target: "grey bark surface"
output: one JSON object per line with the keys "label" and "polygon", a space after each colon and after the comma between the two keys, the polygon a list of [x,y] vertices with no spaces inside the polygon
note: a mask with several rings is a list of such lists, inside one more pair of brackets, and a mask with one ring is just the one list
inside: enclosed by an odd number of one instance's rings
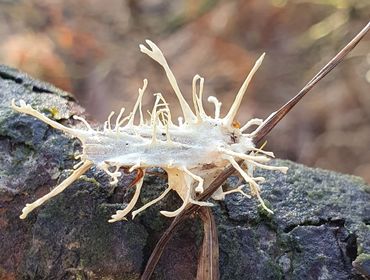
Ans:
{"label": "grey bark surface", "polygon": [[[14,112],[9,106],[12,99],[22,99],[43,113],[68,126],[82,125],[71,118],[73,114],[84,115],[84,110],[75,103],[71,95],[48,84],[36,80],[16,70],[4,66],[0,68],[0,279],[138,279],[150,254],[161,234],[170,223],[170,219],[159,215],[159,209],[176,209],[180,204],[179,198],[172,194],[133,220],[111,224],[106,220],[132,198],[132,190],[129,186],[133,176],[128,174],[122,177],[116,189],[109,185],[109,178],[100,170],[93,168],[62,193],[35,211],[24,221],[18,218],[24,205],[40,197],[68,176],[77,162],[74,157],[81,147],[79,141],[68,137],[34,118]],[[329,171],[309,168],[289,161],[277,160],[273,163],[290,167],[287,175],[260,170],[259,174],[267,177],[261,194],[275,214],[271,216],[258,206],[257,202],[234,193],[212,208],[218,229],[220,250],[220,278],[225,279],[364,279],[370,276],[370,188],[362,179]],[[181,226],[165,251],[155,272],[154,279],[192,279],[196,277],[197,261],[202,238],[202,224],[194,217]],[[165,174],[158,169],[158,173],[146,176],[139,204],[144,204],[164,190],[166,182]],[[231,177],[226,185],[232,186],[237,181]]]}

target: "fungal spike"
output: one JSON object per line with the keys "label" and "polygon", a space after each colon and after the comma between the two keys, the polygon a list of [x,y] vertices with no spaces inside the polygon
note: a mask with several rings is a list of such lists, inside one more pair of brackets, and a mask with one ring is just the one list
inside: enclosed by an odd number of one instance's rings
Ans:
{"label": "fungal spike", "polygon": [[198,75],[195,75],[193,79],[192,85],[192,89],[193,105],[195,110],[196,118],[197,116],[197,121],[200,122],[201,120],[199,109],[199,107],[197,101],[197,99],[196,84],[198,77]]}
{"label": "fungal spike", "polygon": [[113,180],[109,183],[112,185],[116,185],[118,182],[118,177],[120,177],[122,175],[120,171],[119,173],[118,171],[120,167],[121,166],[116,166],[116,168],[114,172],[111,172],[109,169],[110,166],[111,168],[111,165],[107,163],[103,163],[101,166],[101,167]]}
{"label": "fungal spike", "polygon": [[234,159],[232,156],[225,156],[225,159],[229,160],[229,161],[233,167],[237,170],[246,182],[250,184],[251,190],[252,195],[258,196],[257,197],[260,203],[263,208],[264,209],[271,214],[275,213],[267,207],[264,202],[260,195],[259,191],[259,187],[257,183],[244,171]]}
{"label": "fungal spike", "polygon": [[119,114],[116,119],[115,128],[115,129],[118,134],[120,125],[120,120],[125,110],[126,109],[122,107]]}
{"label": "fungal spike", "polygon": [[78,167],[82,166],[83,162],[84,161],[81,161],[79,162],[73,166],[73,169],[77,169]]}
{"label": "fungal spike", "polygon": [[22,213],[20,216],[21,219],[25,219],[29,213],[33,211],[36,208],[40,206],[45,202],[51,198],[57,195],[63,191],[82,175],[94,164],[90,161],[86,160],[79,168],[73,171],[73,173],[60,184],[47,194],[30,204],[26,204],[26,205],[27,206],[22,209]]}
{"label": "fungal spike", "polygon": [[[245,125],[240,128],[240,131],[243,132],[249,128],[249,127],[254,126],[258,126],[262,125],[263,121],[262,119],[255,118],[250,120],[245,124]],[[258,130],[258,127],[257,128]]]}
{"label": "fungal spike", "polygon": [[84,136],[82,131],[80,130],[73,129],[65,126],[47,117],[41,113],[31,107],[31,105],[25,103],[25,101],[21,100],[19,102],[20,106],[15,105],[15,100],[13,99],[11,103],[11,107],[16,111],[30,115],[38,119],[54,128],[62,131],[73,136],[77,137],[81,139]]}
{"label": "fungal spike", "polygon": [[155,94],[161,101],[162,99],[162,103],[159,103],[158,106],[164,106],[166,110],[162,111],[167,113],[167,121],[170,125],[174,124],[172,123],[172,119],[170,109],[167,102],[166,101],[161,93],[157,93]]}
{"label": "fungal spike", "polygon": [[267,211],[268,213],[273,214],[274,214],[274,212],[266,206],[262,198],[261,197],[259,192],[256,192],[256,195],[263,209]]}
{"label": "fungal spike", "polygon": [[203,193],[204,190],[203,187],[204,180],[201,177],[196,175],[190,171],[185,167],[182,167],[183,171],[195,180],[198,181],[198,185],[195,189],[196,192],[199,193]]}
{"label": "fungal spike", "polygon": [[213,96],[209,96],[208,98],[208,102],[213,103],[215,107],[215,119],[219,119],[220,115],[221,108],[222,104],[217,98]]}
{"label": "fungal spike", "polygon": [[213,203],[209,202],[195,200],[191,198],[189,200],[190,203],[198,205],[204,207],[211,207],[216,206]]}
{"label": "fungal spike", "polygon": [[132,114],[132,112],[130,112],[128,116],[124,117],[118,124],[118,128],[119,127],[125,122],[131,118]]}
{"label": "fungal spike", "polygon": [[152,143],[150,144],[154,145],[156,143],[157,139],[157,124],[158,118],[157,109],[159,105],[158,104],[160,100],[160,96],[158,94],[156,97],[155,103],[152,110],[151,117],[151,126],[153,127],[152,130]]}
{"label": "fungal spike", "polygon": [[169,186],[161,195],[149,202],[144,205],[140,208],[132,212],[132,219],[134,219],[136,215],[143,211],[149,207],[155,204],[164,198],[172,189]]}
{"label": "fungal spike", "polygon": [[[127,125],[129,126],[133,126],[135,116],[138,109],[138,107],[141,113],[141,106],[143,95],[146,89],[148,84],[148,80],[146,79],[144,79],[143,82],[143,87],[138,89],[139,93],[139,94],[136,102],[133,109],[131,118],[129,120]],[[142,122],[142,112],[140,115],[140,122]]]}
{"label": "fungal spike", "polygon": [[[142,109],[142,99],[141,97],[139,104],[139,109],[140,123],[138,124],[143,125],[144,125],[144,119]],[[144,85],[147,84],[147,79],[144,79]],[[143,86],[143,94],[146,88],[146,85],[145,88]]]}
{"label": "fungal spike", "polygon": [[228,113],[224,118],[225,125],[227,126],[231,126],[241,104],[242,99],[245,94],[247,88],[249,84],[255,73],[261,65],[265,55],[265,53],[263,53],[257,61],[248,75],[241,87],[233,103]]}
{"label": "fungal spike", "polygon": [[236,192],[240,193],[244,196],[248,198],[251,198],[251,196],[247,194],[242,190],[245,186],[246,185],[242,185],[234,189],[227,191],[223,192],[223,195],[227,195],[232,193],[236,193]]}
{"label": "fungal spike", "polygon": [[259,193],[259,188],[257,183],[242,169],[232,156],[228,155],[223,155],[224,159],[228,160],[231,164],[239,173],[247,183],[249,183],[251,190],[252,195],[257,195],[255,194]]}
{"label": "fungal spike", "polygon": [[113,110],[109,115],[107,120],[108,128],[109,131],[112,131],[111,123],[111,119],[115,113]]}
{"label": "fungal spike", "polygon": [[187,183],[186,186],[187,187],[186,194],[184,198],[182,198],[183,200],[183,204],[177,210],[173,211],[160,211],[161,214],[167,217],[174,217],[176,216],[183,211],[189,202],[191,195],[191,184]]}
{"label": "fungal spike", "polygon": [[112,218],[107,221],[111,223],[122,220],[127,220],[127,218],[125,217],[133,208],[137,202],[138,199],[140,194],[144,179],[145,171],[144,171],[140,169],[141,171],[139,176],[141,176],[139,180],[136,183],[136,189],[133,197],[127,206],[122,210],[118,210],[115,214],[110,217]]}
{"label": "fungal spike", "polygon": [[[192,89],[193,93],[192,94],[193,98],[193,102],[198,122],[201,122],[202,120],[206,115],[206,114],[203,107],[202,99],[204,82],[204,78],[203,78],[197,74],[197,75],[194,76],[192,84]],[[200,81],[199,86],[199,95],[197,95],[197,91],[196,88],[198,79]]]}
{"label": "fungal spike", "polygon": [[86,126],[88,130],[93,131],[93,130],[88,122],[82,117],[80,117],[76,115],[75,116],[74,114],[73,119],[80,121]]}
{"label": "fungal spike", "polygon": [[221,148],[219,148],[219,151],[227,155],[228,155],[249,161],[266,162],[270,161],[270,159],[268,157],[264,156],[259,156],[241,153],[236,152],[228,150]]}
{"label": "fungal spike", "polygon": [[184,122],[182,117],[178,117],[178,123],[179,127],[180,127],[184,125]]}
{"label": "fungal spike", "polygon": [[184,98],[180,90],[175,77],[170,68],[163,54],[156,44],[149,40],[146,40],[146,42],[152,50],[141,44],[139,45],[140,51],[146,54],[154,60],[158,62],[163,68],[172,87],[178,99],[186,122],[193,122],[196,118],[190,107]]}
{"label": "fungal spike", "polygon": [[144,176],[143,171],[140,169],[138,168],[140,168],[142,164],[143,163],[139,160],[136,164],[130,167],[129,170],[130,173],[134,171],[136,169],[141,170],[138,175],[140,178],[140,176]]}
{"label": "fungal spike", "polygon": [[250,163],[258,167],[268,170],[272,170],[279,171],[285,174],[287,173],[288,169],[288,167],[272,166],[265,165],[252,160],[246,160]]}

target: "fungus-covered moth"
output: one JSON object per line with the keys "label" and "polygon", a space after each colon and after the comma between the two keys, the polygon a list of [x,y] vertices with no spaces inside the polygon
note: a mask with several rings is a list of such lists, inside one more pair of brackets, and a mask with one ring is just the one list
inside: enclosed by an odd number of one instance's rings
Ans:
{"label": "fungus-covered moth", "polygon": [[[264,203],[260,195],[260,185],[265,179],[261,177],[254,177],[254,168],[260,168],[285,172],[288,168],[265,165],[273,155],[256,147],[253,141],[254,136],[265,123],[259,119],[252,119],[242,126],[236,124],[235,117],[247,88],[253,76],[263,61],[264,54],[258,59],[239,90],[231,107],[225,116],[221,117],[221,103],[213,96],[208,97],[208,102],[213,103],[215,108],[213,116],[207,115],[203,107],[203,91],[204,79],[198,75],[193,78],[192,89],[192,107],[187,103],[165,58],[160,49],[153,42],[146,40],[147,46],[140,45],[140,50],[162,66],[180,104],[183,116],[176,124],[172,118],[169,106],[162,95],[158,93],[148,119],[144,118],[142,110],[142,98],[148,82],[144,80],[143,87],[139,89],[138,97],[132,111],[124,116],[124,107],[114,119],[114,111],[109,116],[102,130],[94,130],[83,117],[73,116],[85,124],[86,129],[69,128],[47,117],[34,109],[23,101],[12,102],[12,108],[19,112],[30,115],[71,136],[76,137],[82,142],[83,152],[80,157],[81,161],[69,177],[47,194],[34,202],[26,205],[20,217],[24,219],[33,210],[68,187],[93,165],[104,170],[111,178],[111,183],[116,184],[121,175],[120,168],[127,168],[131,171],[138,170],[134,196],[125,208],[116,212],[108,222],[113,222],[125,219],[128,214],[132,211],[139,197],[143,182],[143,177],[147,168],[159,167],[165,170],[168,176],[168,188],[155,199],[132,212],[133,218],[139,213],[165,197],[168,192],[172,190],[176,191],[183,201],[182,206],[174,211],[160,211],[166,217],[173,217],[177,215],[190,203],[198,204],[202,206],[212,206],[210,202],[196,201],[195,195],[204,191],[210,184],[227,166],[232,165],[246,183],[232,190],[224,191],[221,187],[213,194],[213,198],[217,200],[223,199],[227,194],[238,192],[248,197],[255,196],[266,211],[272,212]],[[253,126],[257,128],[250,133],[245,132]],[[250,189],[247,194],[244,187]],[[138,114],[139,120],[135,120]]]}

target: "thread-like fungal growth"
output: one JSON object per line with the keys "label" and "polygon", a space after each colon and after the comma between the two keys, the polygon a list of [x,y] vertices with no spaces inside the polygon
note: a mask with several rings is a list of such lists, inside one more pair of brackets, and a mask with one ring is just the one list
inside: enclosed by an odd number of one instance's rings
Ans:
{"label": "thread-like fungal growth", "polygon": [[[159,48],[153,42],[146,40],[149,48],[140,44],[140,50],[159,63],[163,68],[178,100],[183,114],[177,125],[172,122],[170,108],[161,93],[157,93],[153,108],[149,113],[150,120],[145,122],[142,110],[142,98],[149,82],[145,78],[132,111],[125,116],[123,107],[114,121],[114,112],[110,113],[104,125],[103,130],[94,130],[85,119],[75,116],[76,119],[84,123],[86,129],[69,128],[58,123],[42,114],[20,99],[17,106],[14,100],[11,105],[14,110],[30,115],[71,136],[76,137],[82,142],[83,152],[79,157],[81,161],[75,166],[76,170],[64,181],[49,193],[24,208],[20,217],[24,219],[33,210],[64,190],[94,165],[103,170],[111,177],[111,184],[117,184],[122,173],[118,170],[125,168],[132,172],[137,169],[137,178],[134,182],[135,188],[134,196],[125,208],[116,212],[108,222],[113,222],[126,219],[127,215],[133,210],[139,198],[146,168],[159,167],[165,170],[168,176],[168,188],[159,196],[131,213],[133,218],[146,209],[161,200],[172,190],[176,191],[183,201],[182,205],[175,211],[159,211],[167,217],[173,217],[179,214],[190,202],[206,207],[214,204],[204,201],[196,201],[195,195],[207,189],[213,179],[230,164],[236,169],[245,183],[225,192],[221,187],[212,198],[223,199],[226,195],[237,192],[249,198],[253,196],[257,197],[262,207],[272,214],[263,201],[260,194],[260,185],[265,179],[261,177],[253,177],[254,168],[259,168],[287,172],[287,167],[269,166],[265,164],[273,157],[273,153],[264,151],[253,144],[252,135],[264,121],[257,119],[252,119],[243,126],[236,122],[235,118],[246,90],[253,76],[262,63],[264,53],[257,61],[241,87],[229,111],[224,118],[221,118],[221,104],[216,97],[210,96],[207,100],[215,105],[214,117],[207,115],[202,105],[204,79],[198,75],[194,76],[192,86],[193,111],[184,98],[173,74]],[[254,125],[258,127],[249,134],[243,132]],[[139,110],[139,124],[135,124],[135,116]],[[250,195],[246,193],[245,186],[249,186]],[[239,165],[241,159],[245,163]]]}

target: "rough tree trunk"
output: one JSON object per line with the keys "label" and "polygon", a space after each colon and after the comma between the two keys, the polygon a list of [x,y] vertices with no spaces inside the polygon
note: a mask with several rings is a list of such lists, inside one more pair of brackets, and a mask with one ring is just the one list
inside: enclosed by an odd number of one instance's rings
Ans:
{"label": "rough tree trunk", "polygon": [[[12,99],[24,99],[42,112],[67,125],[80,125],[71,119],[72,114],[82,114],[84,110],[75,103],[71,95],[45,83],[33,79],[13,69],[0,66],[0,279],[138,279],[153,247],[170,220],[158,214],[160,209],[175,209],[180,202],[176,195],[171,195],[165,200],[145,212],[133,221],[121,222],[111,224],[106,221],[132,194],[132,190],[127,187],[132,179],[130,175],[124,176],[115,190],[109,185],[107,176],[101,171],[94,168],[60,195],[51,200],[24,220],[18,218],[25,203],[33,201],[44,194],[67,176],[75,163],[74,154],[80,149],[79,142],[66,136],[29,116],[25,116],[11,110],[9,106]],[[285,165],[290,168],[287,176],[274,172],[260,171],[268,180],[263,186],[263,196],[275,213],[271,216],[257,206],[257,202],[234,194],[213,208],[219,233],[221,279],[366,279],[370,274],[370,187],[359,178],[307,167],[287,161],[276,160],[276,164]],[[179,230],[162,257],[155,274],[154,279],[192,279],[196,278],[197,262],[202,236],[201,221],[189,219]],[[145,203],[159,194],[165,188],[165,174],[146,176],[140,203]],[[230,179],[228,184],[233,184],[236,180]]]}

